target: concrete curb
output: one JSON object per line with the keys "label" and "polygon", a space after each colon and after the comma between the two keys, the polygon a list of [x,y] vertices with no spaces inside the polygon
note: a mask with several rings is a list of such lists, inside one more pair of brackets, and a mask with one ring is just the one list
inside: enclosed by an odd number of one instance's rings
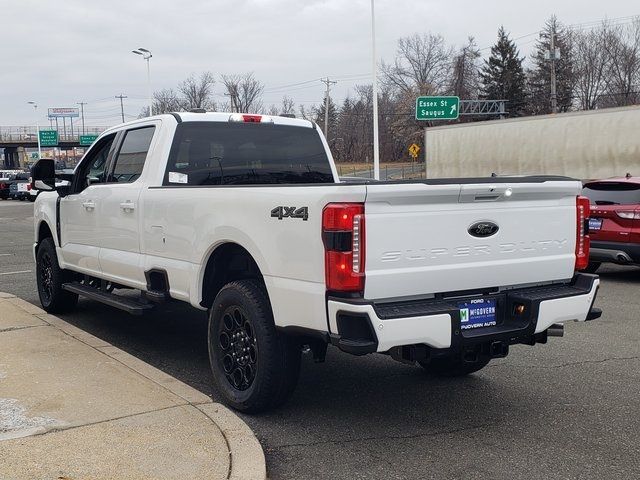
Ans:
{"label": "concrete curb", "polygon": [[214,423],[222,433],[228,446],[230,458],[230,467],[227,478],[235,480],[259,480],[266,479],[266,463],[264,453],[261,445],[247,424],[230,410],[223,405],[212,401],[210,397],[156,368],[104,341],[76,327],[53,315],[47,314],[44,310],[13,295],[0,292],[0,299],[4,299],[28,313],[33,315],[44,322],[118,362],[184,400],[188,404],[197,409]]}

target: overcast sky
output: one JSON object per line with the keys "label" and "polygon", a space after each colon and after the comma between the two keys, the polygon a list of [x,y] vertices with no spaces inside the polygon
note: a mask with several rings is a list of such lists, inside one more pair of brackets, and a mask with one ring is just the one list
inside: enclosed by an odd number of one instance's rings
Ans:
{"label": "overcast sky", "polygon": [[[76,0],[0,0],[0,60],[0,126],[35,123],[34,109],[25,102],[32,100],[38,102],[40,122],[46,123],[46,107],[75,107],[77,102],[84,101],[87,124],[108,126],[119,122],[120,108],[115,95],[125,94],[125,113],[135,117],[146,102],[146,73],[143,59],[131,53],[133,48],[144,47],[152,51],[151,72],[153,89],[171,88],[190,74],[210,70],[215,74],[253,72],[265,85],[264,104],[279,103],[284,94],[309,106],[322,100],[324,86],[318,81],[286,89],[281,86],[329,76],[339,80],[333,91],[337,101],[342,99],[355,84],[371,82],[370,0],[155,0],[151,1],[119,0],[98,1]],[[376,0],[376,19],[378,59],[393,60],[397,38],[418,32],[440,33],[453,45],[460,46],[470,34],[475,36],[480,47],[489,47],[495,40],[497,29],[502,23],[514,39],[540,30],[549,16],[555,14],[568,25],[640,14],[640,5],[637,0],[538,0],[525,2],[508,0]],[[529,36],[517,42],[523,54],[529,53],[536,36]],[[223,89],[219,82],[213,90],[221,96]]]}

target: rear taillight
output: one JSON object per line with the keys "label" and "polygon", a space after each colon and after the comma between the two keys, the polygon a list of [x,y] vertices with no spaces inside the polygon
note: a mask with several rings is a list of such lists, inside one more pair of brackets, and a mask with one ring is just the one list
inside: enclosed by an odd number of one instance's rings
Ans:
{"label": "rear taillight", "polygon": [[590,213],[590,203],[588,198],[580,196],[578,196],[576,200],[576,229],[575,266],[575,270],[582,270],[587,268],[589,261],[590,239],[588,233],[588,221]]}
{"label": "rear taillight", "polygon": [[335,203],[326,205],[323,211],[322,223],[323,231],[323,240],[325,248],[325,276],[327,290],[338,292],[363,292],[365,281],[365,227],[364,204],[360,203]]}
{"label": "rear taillight", "polygon": [[621,218],[625,219],[636,220],[640,219],[640,211],[616,211],[616,214]]}

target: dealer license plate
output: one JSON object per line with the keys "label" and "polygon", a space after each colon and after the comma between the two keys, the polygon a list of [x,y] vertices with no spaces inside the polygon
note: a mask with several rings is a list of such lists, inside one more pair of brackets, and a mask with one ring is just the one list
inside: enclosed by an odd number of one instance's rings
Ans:
{"label": "dealer license plate", "polygon": [[462,330],[467,330],[495,326],[497,323],[496,317],[497,303],[496,299],[472,299],[458,304],[460,311],[460,321]]}
{"label": "dealer license plate", "polygon": [[599,218],[590,218],[589,221],[589,230],[592,231],[600,230],[601,229],[603,220]]}

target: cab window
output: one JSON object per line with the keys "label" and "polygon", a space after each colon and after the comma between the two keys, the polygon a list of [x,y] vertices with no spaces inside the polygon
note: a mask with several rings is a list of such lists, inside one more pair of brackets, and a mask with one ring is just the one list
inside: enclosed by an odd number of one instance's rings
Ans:
{"label": "cab window", "polygon": [[74,192],[78,193],[90,185],[106,183],[107,177],[107,173],[109,153],[115,138],[115,134],[111,134],[99,140],[97,144],[91,149],[80,165],[75,180]]}
{"label": "cab window", "polygon": [[115,160],[113,171],[109,177],[109,182],[126,183],[130,183],[136,181],[142,173],[152,139],[155,130],[155,126],[150,126],[126,131],[120,148]]}

